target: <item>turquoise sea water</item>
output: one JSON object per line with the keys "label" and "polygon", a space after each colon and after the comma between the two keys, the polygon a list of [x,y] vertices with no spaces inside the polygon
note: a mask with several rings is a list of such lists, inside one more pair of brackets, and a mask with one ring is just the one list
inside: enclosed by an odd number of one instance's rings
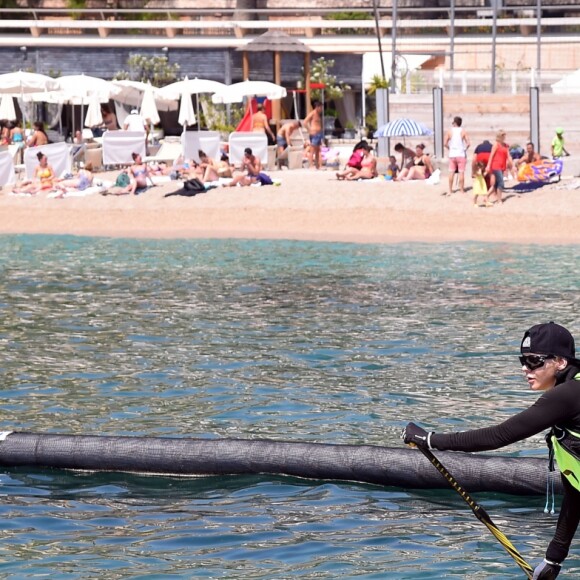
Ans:
{"label": "turquoise sea water", "polygon": [[[522,332],[533,323],[554,319],[580,336],[577,248],[472,244],[365,245],[254,241],[141,241],[38,236],[0,236],[0,369],[2,389],[0,429],[85,434],[264,438],[335,443],[400,445],[399,432],[409,419],[434,429],[467,429],[502,420],[534,401],[520,375],[516,355]],[[522,578],[519,569],[453,491],[416,491],[349,483],[309,481],[271,476],[186,479],[11,469],[0,474],[0,514],[5,535],[0,547],[0,578],[233,578],[237,579],[336,578]],[[494,493],[477,497],[530,563],[540,560],[556,521],[543,513],[543,498],[518,498]],[[502,451],[506,453],[545,456],[541,435]],[[580,572],[580,550],[573,548],[567,568],[571,577]]]}

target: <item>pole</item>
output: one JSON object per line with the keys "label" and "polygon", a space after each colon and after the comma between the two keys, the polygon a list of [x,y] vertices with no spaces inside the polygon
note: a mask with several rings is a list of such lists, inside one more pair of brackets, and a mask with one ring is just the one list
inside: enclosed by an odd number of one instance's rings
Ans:
{"label": "pole", "polygon": [[396,53],[397,33],[396,29],[397,21],[397,16],[398,0],[393,0],[392,5],[392,28],[391,32],[392,38],[392,48],[391,79],[391,92],[394,93],[396,92]]}
{"label": "pole", "polygon": [[497,29],[497,4],[498,0],[493,0],[493,12],[492,35],[492,46],[491,79],[491,93],[496,93],[496,51]]}
{"label": "pole", "polygon": [[[378,45],[380,59],[381,71],[382,76],[383,80],[386,80],[386,77],[383,57],[381,35],[380,30],[379,21],[378,0],[373,0],[374,15]],[[363,87],[363,94],[364,92],[364,85]]]}
{"label": "pole", "polygon": [[450,83],[453,88],[454,70],[454,52],[455,30],[455,0],[451,0],[450,9],[450,70],[451,74]]}
{"label": "pole", "polygon": [[532,576],[534,571],[527,561],[521,555],[511,542],[495,524],[487,513],[467,492],[455,479],[449,472],[429,450],[419,447],[419,449],[428,460],[434,466],[450,485],[461,497],[468,505],[479,521],[485,525],[506,551],[515,561],[526,575],[528,579],[532,580]]}
{"label": "pole", "polygon": [[537,0],[536,8],[537,18],[537,29],[536,34],[537,38],[536,43],[537,41],[537,61],[536,70],[541,74],[541,24],[542,4],[541,0]]}

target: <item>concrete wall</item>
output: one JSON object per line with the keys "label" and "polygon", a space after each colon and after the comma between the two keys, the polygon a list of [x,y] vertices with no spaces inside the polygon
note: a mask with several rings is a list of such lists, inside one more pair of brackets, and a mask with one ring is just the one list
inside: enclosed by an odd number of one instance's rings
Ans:
{"label": "concrete wall", "polygon": [[[469,134],[473,147],[485,139],[493,141],[498,128],[507,131],[507,143],[525,145],[530,139],[529,97],[525,95],[496,95],[482,94],[473,96],[457,95],[444,95],[444,129],[450,129],[453,117],[457,115],[463,117],[463,126]],[[540,99],[540,152],[544,155],[550,155],[550,144],[557,127],[563,127],[565,131],[566,148],[580,159],[580,113],[571,106],[578,97],[548,94],[541,94]],[[433,107],[431,95],[390,95],[390,118],[408,117],[422,122],[433,128]],[[408,138],[407,142],[414,144],[423,141],[433,150],[432,138]],[[573,162],[572,157],[567,163]]]}

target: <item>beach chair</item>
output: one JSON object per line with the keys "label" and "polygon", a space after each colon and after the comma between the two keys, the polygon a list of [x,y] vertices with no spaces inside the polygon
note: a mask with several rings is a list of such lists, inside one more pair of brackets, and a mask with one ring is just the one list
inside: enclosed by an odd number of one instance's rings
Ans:
{"label": "beach chair", "polygon": [[229,137],[229,159],[231,164],[236,165],[241,164],[244,154],[244,149],[250,147],[255,156],[259,158],[263,165],[268,165],[268,143],[266,134],[253,132],[232,132]]}
{"label": "beach chair", "polygon": [[200,162],[198,153],[201,149],[212,159],[219,161],[221,156],[220,145],[220,133],[216,131],[186,131],[182,133],[181,140],[184,158],[188,160],[192,159],[197,162]]}
{"label": "beach chair", "polygon": [[6,150],[0,152],[0,188],[10,184],[15,183],[16,179],[15,167],[14,164],[13,157],[10,151]]}
{"label": "beach chair", "polygon": [[31,179],[33,178],[38,162],[37,152],[41,152],[47,156],[48,162],[54,169],[55,175],[59,177],[67,173],[72,173],[72,162],[71,149],[70,145],[65,142],[60,142],[34,147],[29,147],[24,150],[24,162],[26,178]]}
{"label": "beach chair", "polygon": [[173,164],[174,161],[177,160],[182,153],[182,143],[178,140],[165,140],[161,145],[157,152],[153,155],[148,155],[142,159],[146,162],[155,162],[159,163],[164,162],[168,164]]}
{"label": "beach chair", "polygon": [[103,135],[102,139],[103,147],[103,162],[105,166],[124,165],[129,165],[133,163],[132,154],[137,153],[141,155],[143,159],[146,157],[146,147],[145,132],[137,131],[128,131],[120,130],[118,131],[106,131]]}

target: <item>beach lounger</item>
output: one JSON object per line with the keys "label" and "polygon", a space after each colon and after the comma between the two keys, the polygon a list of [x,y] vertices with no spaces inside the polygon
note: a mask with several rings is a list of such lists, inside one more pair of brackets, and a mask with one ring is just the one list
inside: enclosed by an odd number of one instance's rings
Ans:
{"label": "beach lounger", "polygon": [[176,140],[177,141],[164,141],[157,152],[153,155],[144,156],[143,161],[148,162],[164,162],[170,165],[182,154],[182,145],[180,141]]}
{"label": "beach lounger", "polygon": [[132,154],[135,153],[141,154],[142,158],[146,158],[146,151],[145,132],[120,130],[118,131],[106,131],[103,135],[102,139],[103,147],[103,162],[105,166],[114,165],[129,165],[133,163]]}
{"label": "beach lounger", "polygon": [[263,165],[268,165],[268,143],[266,134],[253,132],[232,132],[229,137],[229,159],[231,164],[238,165],[242,162],[245,148],[251,148],[254,155],[259,158]]}
{"label": "beach lounger", "polygon": [[192,159],[199,163],[200,161],[198,153],[200,149],[205,152],[212,159],[219,161],[221,156],[220,145],[220,133],[216,131],[186,131],[182,133],[181,141],[183,149],[184,158],[188,160]]}
{"label": "beach lounger", "polygon": [[29,147],[24,150],[24,160],[26,179],[32,179],[34,175],[36,167],[38,166],[38,160],[37,153],[41,152],[47,156],[48,162],[54,169],[55,175],[59,177],[67,173],[71,173],[72,163],[71,146],[64,142],[60,142],[34,147]]}
{"label": "beach lounger", "polygon": [[11,153],[9,150],[0,152],[0,187],[15,183],[16,177],[15,168],[13,158]]}

